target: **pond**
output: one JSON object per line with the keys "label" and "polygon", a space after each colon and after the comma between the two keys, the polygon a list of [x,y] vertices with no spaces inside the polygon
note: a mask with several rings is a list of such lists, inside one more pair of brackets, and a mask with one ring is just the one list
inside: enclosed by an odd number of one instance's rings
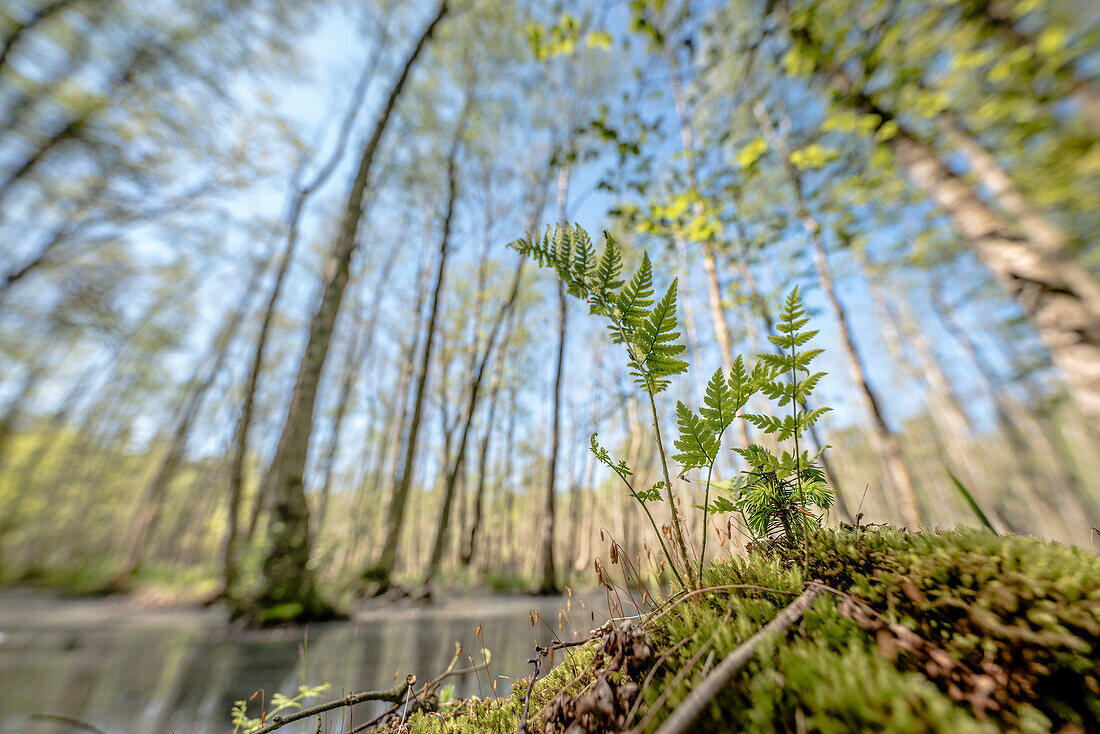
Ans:
{"label": "pond", "polygon": [[[224,610],[189,608],[147,608],[116,598],[70,599],[47,591],[0,589],[0,734],[56,734],[79,731],[78,726],[33,717],[43,713],[73,717],[112,734],[191,734],[232,731],[229,713],[235,701],[256,695],[248,710],[258,712],[261,701],[279,692],[293,695],[299,685],[332,684],[317,702],[350,692],[391,688],[398,676],[412,672],[422,681],[444,670],[460,641],[477,660],[482,643],[492,652],[489,672],[452,677],[456,695],[493,696],[490,679],[497,679],[497,695],[508,696],[514,680],[527,675],[535,641],[545,643],[555,635],[568,640],[574,627],[582,634],[602,623],[608,604],[596,594],[567,602],[566,598],[493,595],[454,596],[431,605],[404,603],[363,608],[352,621],[309,626],[304,629],[246,630],[226,626]],[[329,717],[326,730],[340,734],[351,721],[346,714]],[[363,722],[374,714],[376,704],[363,704],[355,709],[355,721]],[[316,731],[316,720],[284,728],[283,732]],[[538,610],[544,622],[531,625],[530,610]]]}

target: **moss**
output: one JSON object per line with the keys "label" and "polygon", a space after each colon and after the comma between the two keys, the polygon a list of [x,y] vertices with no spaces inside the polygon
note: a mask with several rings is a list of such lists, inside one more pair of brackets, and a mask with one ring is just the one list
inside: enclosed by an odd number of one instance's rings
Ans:
{"label": "moss", "polygon": [[[523,699],[530,679],[521,679],[516,682],[510,695],[506,697],[479,699],[475,698],[455,701],[440,714],[415,713],[408,721],[411,731],[420,734],[470,734],[498,732],[502,734],[514,732],[523,709]],[[592,661],[595,642],[575,649],[544,677],[537,681],[532,691],[530,706],[532,718],[530,731],[542,731],[541,710],[560,690],[578,692],[586,681],[576,682]]]}
{"label": "moss", "polygon": [[[809,575],[864,602],[882,622],[877,630],[856,623],[834,594],[822,594],[791,633],[762,650],[715,702],[698,725],[698,731],[721,730],[736,722],[739,730],[752,732],[873,730],[899,732],[1085,731],[1100,717],[1100,559],[1086,552],[1035,539],[964,530],[935,534],[910,534],[886,528],[821,531],[813,536],[807,560],[802,550],[778,546],[752,553],[748,558],[711,564],[705,575],[706,585],[747,584],[795,593],[803,588],[803,562]],[[644,691],[643,716],[694,657],[698,661],[648,721],[652,731],[704,676],[704,660],[714,664],[773,618],[792,596],[768,591],[725,590],[698,595],[648,623],[657,654],[669,652]],[[448,732],[515,731],[527,682],[521,681],[507,700],[455,703],[448,714],[416,718],[415,732]],[[543,730],[537,713],[563,686],[576,680],[578,667],[558,667],[534,687],[531,731]],[[572,686],[579,691],[588,681],[583,679]],[[709,640],[710,649],[696,655]],[[898,636],[908,630],[918,637]]]}

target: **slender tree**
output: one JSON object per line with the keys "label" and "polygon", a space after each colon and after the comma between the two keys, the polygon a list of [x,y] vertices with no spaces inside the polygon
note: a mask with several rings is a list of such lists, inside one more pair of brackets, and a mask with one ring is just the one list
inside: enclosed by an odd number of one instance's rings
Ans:
{"label": "slender tree", "polygon": [[774,2],[775,15],[810,58],[816,70],[826,79],[832,89],[856,111],[876,116],[876,131],[886,142],[900,168],[943,209],[962,238],[1027,315],[1083,411],[1095,419],[1100,418],[1100,341],[1100,290],[1094,277],[1075,261],[1022,233],[981,199],[977,191],[949,168],[944,159],[897,115],[875,102],[843,66],[826,52],[807,24],[792,25],[786,0]]}
{"label": "slender tree", "polygon": [[[300,163],[292,178],[292,195],[285,222],[286,239],[278,260],[274,280],[265,306],[245,380],[242,405],[236,421],[232,441],[232,455],[228,475],[228,512],[225,538],[223,546],[221,589],[214,596],[228,595],[232,600],[238,593],[238,570],[237,555],[239,551],[240,515],[245,483],[245,466],[248,454],[257,392],[271,330],[281,292],[297,246],[301,215],[311,197],[331,178],[345,152],[347,141],[377,67],[378,59],[384,44],[383,34],[378,39],[357,84],[340,126],[334,150],[308,182],[299,183],[304,175],[305,159]],[[247,531],[248,540],[253,537],[266,495],[262,490],[255,500]]]}
{"label": "slender tree", "polygon": [[364,197],[379,144],[407,80],[418,58],[449,9],[444,0],[414,46],[382,107],[372,133],[363,149],[326,270],[328,277],[322,292],[319,306],[310,324],[308,342],[301,360],[289,410],[275,454],[264,482],[269,485],[272,505],[269,527],[270,543],[263,566],[263,579],[260,591],[247,608],[248,616],[257,621],[331,617],[332,609],[320,596],[309,564],[312,541],[303,478],[312,430],[315,398],[321,374],[328,352],[333,328],[348,280],[350,263],[356,247]]}

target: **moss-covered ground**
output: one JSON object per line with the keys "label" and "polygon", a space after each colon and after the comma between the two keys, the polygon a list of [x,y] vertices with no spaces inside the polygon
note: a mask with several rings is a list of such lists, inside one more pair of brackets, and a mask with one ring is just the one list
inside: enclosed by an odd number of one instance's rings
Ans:
{"label": "moss-covered ground", "polygon": [[[764,589],[718,589],[678,600],[674,597],[642,624],[653,652],[628,682],[621,671],[612,674],[615,700],[603,708],[616,711],[620,724],[612,726],[596,712],[574,722],[572,733],[621,729],[624,712],[637,705],[626,726],[652,732],[718,662],[770,620],[815,578],[832,590],[821,593],[799,623],[764,647],[709,706],[695,731],[1083,732],[1100,730],[1100,558],[1088,552],[1034,539],[967,530],[914,534],[878,527],[821,532],[812,537],[809,549],[774,547],[754,551],[745,559],[713,563],[705,574],[706,586],[750,585]],[[554,711],[590,709],[599,678],[595,642],[558,656],[559,665],[533,686],[529,732],[547,731],[546,716]],[[408,722],[413,732],[516,732],[528,681],[519,681],[508,699],[453,701],[442,713],[414,715]]]}

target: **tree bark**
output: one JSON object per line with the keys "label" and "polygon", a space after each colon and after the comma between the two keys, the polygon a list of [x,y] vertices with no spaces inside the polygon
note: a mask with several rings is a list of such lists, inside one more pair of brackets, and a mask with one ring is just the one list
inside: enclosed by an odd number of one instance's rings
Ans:
{"label": "tree bark", "polygon": [[465,452],[478,403],[481,388],[486,370],[493,356],[498,334],[511,312],[519,292],[525,260],[520,259],[517,263],[508,297],[496,314],[475,372],[470,383],[463,428],[459,437],[459,441],[446,478],[434,545],[423,586],[428,587],[440,567],[448,533],[450,513],[455,487],[464,463]]}
{"label": "tree bark", "polygon": [[1047,508],[1059,508],[1060,502],[1056,492],[1052,491],[1052,486],[1061,487],[1076,497],[1083,499],[1087,497],[1072,469],[1072,462],[1068,456],[1063,455],[1053,462],[1055,479],[1051,482],[1050,475],[1043,476],[1041,454],[1060,454],[1056,440],[1042,448],[1035,446],[1040,434],[1028,435],[1021,427],[1020,422],[1005,399],[1006,389],[1002,379],[981,353],[977,345],[957,318],[938,286],[931,289],[933,309],[950,337],[954,339],[977,370],[985,386],[985,390],[993,404],[998,426],[1010,445],[1012,458],[1027,482],[1030,489],[1035,491]]}
{"label": "tree bark", "polygon": [[[554,547],[555,508],[556,504],[555,490],[560,438],[561,408],[568,321],[568,312],[564,284],[559,281],[557,285],[558,317],[558,340],[552,396],[550,438],[546,483],[543,498],[542,521],[539,528],[539,549],[540,565],[538,594],[553,594],[560,590],[557,581]],[[564,165],[559,169],[558,184],[558,198],[559,220],[562,226],[566,226],[570,166]]]}
{"label": "tree bark", "polygon": [[317,619],[332,616],[333,610],[318,594],[313,573],[309,566],[312,541],[303,478],[312,430],[317,389],[348,278],[362,216],[362,206],[377,148],[412,69],[448,8],[444,0],[409,55],[383,106],[372,133],[363,150],[329,261],[326,267],[328,278],[322,293],[319,307],[310,324],[309,340],[301,360],[288,414],[265,483],[269,485],[273,504],[269,524],[270,544],[263,565],[263,580],[260,592],[247,611],[253,621]]}
{"label": "tree bark", "polygon": [[[330,179],[345,151],[347,140],[364,99],[369,83],[375,72],[382,45],[380,38],[376,53],[372,54],[360,77],[342,121],[335,147],[331,155],[309,182],[300,186],[296,185],[306,164],[303,160],[293,177],[295,189],[285,224],[287,236],[262,320],[246,378],[242,407],[233,433],[233,454],[229,469],[228,518],[222,556],[222,589],[215,596],[227,595],[232,599],[236,593],[239,574],[237,560],[240,530],[240,515],[245,479],[245,467],[258,387],[268,341],[278,302],[298,242],[300,217],[308,201],[317,190]],[[247,530],[247,540],[253,539],[261,511],[265,503],[265,494],[262,487],[255,500]]]}
{"label": "tree bark", "polygon": [[[287,236],[272,289],[264,314],[246,381],[244,402],[234,435],[235,451],[230,473],[230,491],[232,514],[239,514],[244,482],[244,463],[247,453],[256,393],[270,331],[280,294],[298,242],[300,218],[310,199],[331,177],[344,154],[348,137],[364,101],[369,84],[374,75],[381,50],[381,39],[376,52],[372,54],[360,77],[342,121],[335,146],[331,154],[314,176],[306,184],[298,185],[308,161],[303,160],[292,177],[294,191],[286,217],[285,227]],[[266,506],[268,485],[261,487],[253,506],[247,532],[247,540],[252,541],[262,509]],[[231,522],[228,533],[236,535],[237,531]]]}
{"label": "tree bark", "polygon": [[394,488],[387,514],[385,539],[378,561],[362,573],[363,579],[377,582],[376,594],[382,594],[392,586],[392,573],[396,567],[397,551],[415,468],[420,426],[441,299],[445,288],[446,268],[451,230],[457,193],[457,169],[455,159],[451,155],[448,165],[448,189],[432,300],[410,422],[404,457],[395,476]]}
{"label": "tree bark", "polygon": [[492,438],[501,383],[500,374],[503,369],[503,357],[509,341],[510,327],[506,327],[497,359],[497,377],[493,382],[489,398],[489,404],[478,454],[478,480],[474,495],[471,521],[462,545],[459,560],[463,567],[469,567],[476,551],[478,537],[483,517],[484,497],[489,469],[490,446]]}
{"label": "tree bark", "polygon": [[[362,453],[367,454],[372,443],[377,445],[376,452],[377,460],[373,465],[373,469],[364,473],[358,490],[353,528],[374,528],[368,524],[367,513],[376,509],[383,500],[381,488],[383,477],[396,477],[410,418],[409,400],[415,375],[413,368],[420,346],[422,314],[427,295],[431,272],[430,263],[424,263],[419,269],[417,283],[408,340],[401,351],[400,368],[396,383],[397,389],[394,400],[389,407],[396,425],[387,427],[382,433],[382,441],[378,441],[369,429],[365,433]],[[347,543],[343,566],[350,564],[352,551],[358,547],[365,533],[358,532],[353,543]],[[424,244],[430,243],[432,217],[429,210],[424,217]],[[367,557],[373,556],[373,546],[367,543]]]}
{"label": "tree bark", "polygon": [[[1094,420],[1100,419],[1100,311],[1096,282],[1081,266],[1048,248],[1048,243],[1015,234],[1011,225],[984,203],[972,187],[952,172],[931,146],[919,139],[894,114],[879,107],[838,68],[821,68],[836,91],[860,112],[878,114],[880,126],[892,122],[899,128],[887,143],[902,170],[944,210],[955,225],[955,229],[1014,301],[1019,304],[1042,340],[1082,411]],[[792,29],[793,36],[813,48],[817,45],[807,29]],[[776,6],[782,16],[786,9],[780,1]],[[1034,229],[1035,222],[1021,224]]]}
{"label": "tree bark", "polygon": [[1010,228],[982,202],[968,185],[948,170],[928,147],[902,131],[890,141],[897,160],[915,182],[927,191],[952,219],[958,232],[991,271],[998,282],[1024,310],[1083,411],[1095,419],[1100,419],[1100,307],[1093,305],[1084,282],[1092,279],[1076,264],[1052,258],[1029,240],[1009,234]]}
{"label": "tree bark", "polygon": [[[973,188],[949,169],[941,157],[893,114],[881,108],[837,66],[823,60],[817,65],[833,88],[857,111],[878,115],[880,127],[893,122],[898,131],[886,141],[900,168],[950,217],[957,232],[989,270],[1005,291],[1020,305],[1043,342],[1083,412],[1094,420],[1100,420],[1100,306],[1095,295],[1095,281],[1080,265],[1046,249],[1043,243],[1013,233],[1013,227],[984,203]],[[774,5],[778,15],[794,37],[810,49],[820,46],[805,27],[791,28],[786,6],[781,0]]]}
{"label": "tree bark", "polygon": [[[707,286],[709,311],[725,375],[732,373],[734,361],[731,331],[722,302],[722,288],[718,273],[713,240],[707,239],[700,243]],[[693,190],[698,190],[698,178],[694,155],[694,128],[683,87],[683,83],[674,60],[666,51],[666,59],[668,63],[670,76],[670,86],[679,121],[681,151],[686,158],[689,182]],[[747,422],[743,420],[735,421],[742,446],[750,446],[751,440]],[[693,209],[698,217],[704,213],[702,202],[697,202]]]}
{"label": "tree bark", "polygon": [[383,298],[387,289],[389,277],[395,263],[399,248],[395,246],[391,251],[379,275],[377,283],[372,290],[373,296],[367,313],[360,313],[359,323],[355,325],[352,341],[348,348],[333,423],[332,436],[323,460],[323,478],[318,505],[316,531],[319,535],[323,528],[330,497],[335,465],[345,418],[352,402],[354,388],[360,365],[371,352]]}

